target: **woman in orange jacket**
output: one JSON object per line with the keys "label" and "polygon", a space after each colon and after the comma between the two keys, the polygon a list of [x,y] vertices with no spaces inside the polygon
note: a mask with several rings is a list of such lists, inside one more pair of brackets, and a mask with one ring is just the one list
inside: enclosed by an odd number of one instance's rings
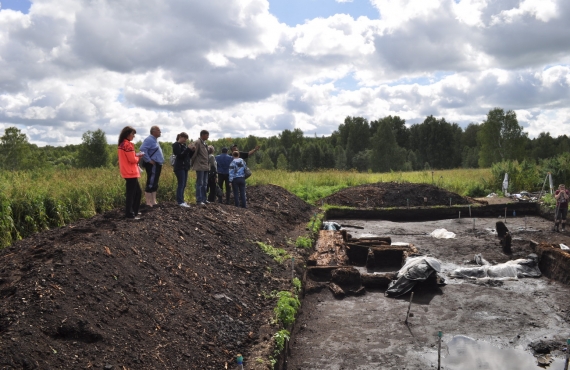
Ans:
{"label": "woman in orange jacket", "polygon": [[118,143],[118,159],[121,175],[126,181],[126,194],[125,217],[132,219],[139,219],[138,214],[142,192],[138,180],[140,177],[140,173],[138,165],[139,158],[145,154],[141,152],[135,154],[135,150],[132,141],[136,133],[136,130],[130,126],[126,126],[122,130],[119,136]]}

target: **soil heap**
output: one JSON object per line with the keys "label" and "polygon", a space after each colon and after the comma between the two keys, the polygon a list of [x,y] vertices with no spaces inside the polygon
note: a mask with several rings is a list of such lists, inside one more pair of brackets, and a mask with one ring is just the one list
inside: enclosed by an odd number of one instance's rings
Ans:
{"label": "soil heap", "polygon": [[278,186],[248,187],[248,209],[216,204],[185,209],[174,204],[162,204],[146,213],[140,221],[123,220],[121,211],[117,210],[60,228],[39,233],[0,251],[0,369],[73,369],[84,368],[117,369],[216,369],[233,368],[237,352],[244,355],[245,361],[253,365],[257,353],[271,347],[271,332],[262,334],[272,317],[276,299],[267,298],[270,291],[291,289],[290,268],[280,265],[264,253],[255,242],[259,241],[292,251],[294,247],[286,242],[302,233],[314,210],[311,206]]}
{"label": "soil heap", "polygon": [[360,208],[407,207],[449,205],[451,199],[452,205],[474,203],[471,199],[428,184],[397,183],[395,182],[378,182],[380,183],[362,185],[343,189],[336,193],[322,199],[324,203],[341,206],[346,206]]}

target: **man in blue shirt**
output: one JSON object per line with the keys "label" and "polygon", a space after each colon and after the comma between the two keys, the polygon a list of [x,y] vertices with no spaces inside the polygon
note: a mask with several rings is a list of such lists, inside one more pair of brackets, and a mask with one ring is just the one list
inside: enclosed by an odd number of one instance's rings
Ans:
{"label": "man in blue shirt", "polygon": [[157,126],[152,126],[150,130],[150,134],[143,142],[139,150],[145,153],[143,158],[144,162],[143,166],[147,173],[147,177],[145,189],[145,197],[146,203],[150,208],[157,204],[156,197],[156,191],[157,193],[159,179],[164,161],[163,153],[157,139],[161,136],[161,129]]}
{"label": "man in blue shirt", "polygon": [[[233,159],[231,155],[227,155],[228,149],[225,147],[221,149],[222,153],[215,157],[217,163],[218,183],[219,187],[223,190],[223,185],[225,182],[226,204],[229,204],[230,195],[229,176],[229,167]],[[220,200],[221,204],[224,202]]]}

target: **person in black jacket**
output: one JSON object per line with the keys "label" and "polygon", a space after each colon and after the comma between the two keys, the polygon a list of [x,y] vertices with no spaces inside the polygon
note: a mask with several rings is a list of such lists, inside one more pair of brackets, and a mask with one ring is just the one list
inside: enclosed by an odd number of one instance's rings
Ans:
{"label": "person in black jacket", "polygon": [[190,168],[190,159],[194,153],[194,149],[191,145],[189,148],[186,144],[188,137],[188,133],[182,132],[177,135],[176,142],[172,144],[173,154],[177,156],[174,164],[173,169],[178,181],[178,184],[176,194],[176,200],[179,205],[183,207],[190,207],[184,200],[184,194],[188,176],[188,172]]}

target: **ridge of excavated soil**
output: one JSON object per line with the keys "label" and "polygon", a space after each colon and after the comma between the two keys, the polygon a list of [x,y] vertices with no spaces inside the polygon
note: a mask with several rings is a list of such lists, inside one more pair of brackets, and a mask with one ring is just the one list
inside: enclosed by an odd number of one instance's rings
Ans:
{"label": "ridge of excavated soil", "polygon": [[429,184],[400,183],[392,182],[378,182],[380,183],[368,184],[343,189],[329,196],[322,199],[323,203],[332,205],[362,208],[398,207],[437,206],[449,206],[451,201],[452,205],[476,203],[473,199],[456,194]]}
{"label": "ridge of excavated soil", "polygon": [[271,340],[271,335],[261,334],[260,328],[269,324],[276,301],[267,296],[273,290],[290,289],[290,266],[278,265],[254,243],[260,241],[295,252],[287,242],[303,232],[314,208],[277,185],[247,187],[248,209],[216,204],[185,209],[172,204],[162,204],[146,213],[137,221],[122,219],[120,209],[60,228],[36,234],[0,251],[0,369],[67,369],[90,368],[119,369],[223,369],[232,367],[237,353],[243,354],[246,362],[254,366],[253,348]]}

